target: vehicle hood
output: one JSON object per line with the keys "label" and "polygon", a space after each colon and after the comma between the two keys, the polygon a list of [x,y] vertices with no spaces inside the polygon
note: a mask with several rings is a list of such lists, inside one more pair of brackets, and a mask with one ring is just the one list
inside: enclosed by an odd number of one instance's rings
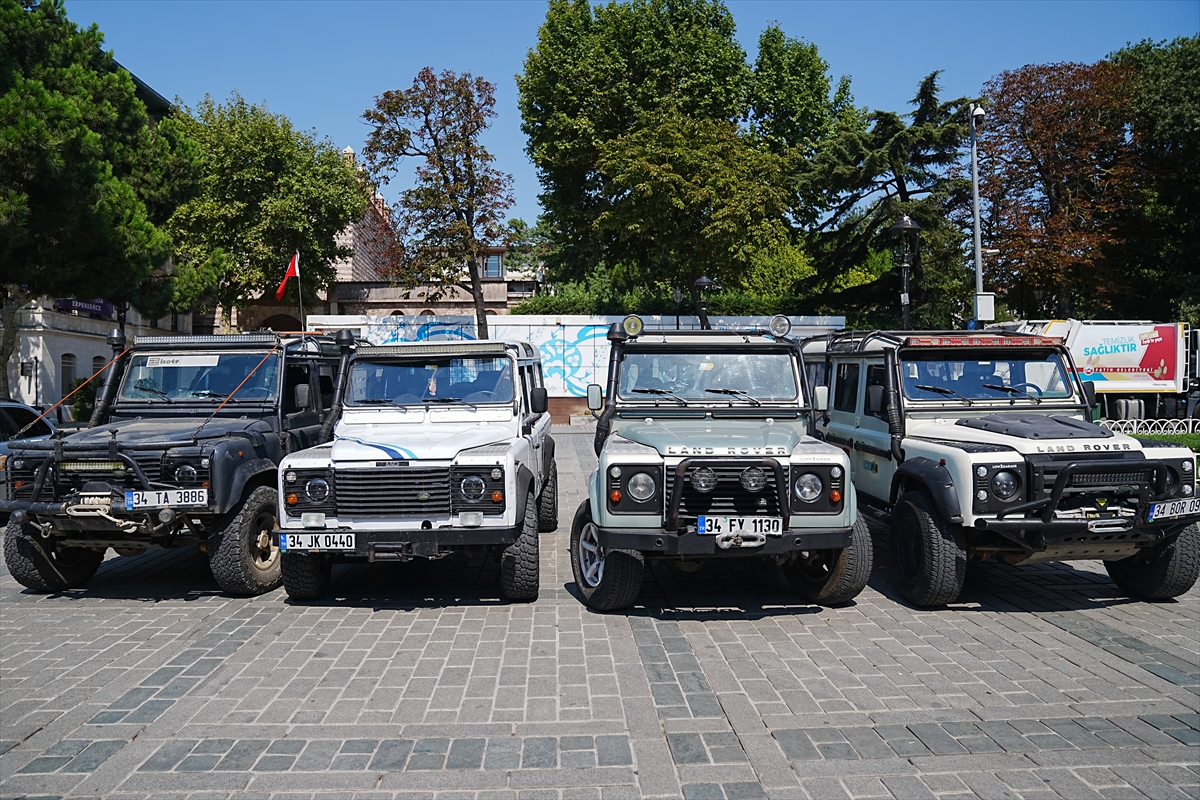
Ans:
{"label": "vehicle hood", "polygon": [[965,418],[909,419],[906,432],[908,436],[938,440],[1003,446],[1024,454],[1085,452],[1112,453],[1142,451],[1142,446],[1134,439],[1072,417],[1027,413],[1010,415],[993,415]]}
{"label": "vehicle hood", "polygon": [[735,455],[739,456],[772,455],[788,456],[805,435],[805,425],[803,420],[776,421],[769,423],[762,419],[748,420],[675,420],[647,422],[616,422],[612,429],[625,438],[656,449],[662,456],[695,455]]}
{"label": "vehicle hood", "polygon": [[376,424],[338,426],[332,449],[333,463],[343,462],[388,459],[417,460],[450,460],[463,450],[511,440],[513,433],[507,425],[498,424],[462,423],[426,423],[410,425]]}
{"label": "vehicle hood", "polygon": [[266,420],[217,417],[204,424],[204,417],[123,420],[79,431],[66,437],[67,447],[80,445],[105,446],[110,441],[112,431],[117,431],[119,444],[124,445],[191,440],[196,434],[198,428],[200,441],[217,438],[240,432],[255,432],[267,434],[273,430]]}

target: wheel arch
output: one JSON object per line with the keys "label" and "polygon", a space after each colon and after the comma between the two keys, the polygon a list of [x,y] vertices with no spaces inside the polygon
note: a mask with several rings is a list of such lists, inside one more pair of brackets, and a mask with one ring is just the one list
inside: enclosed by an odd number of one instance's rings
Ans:
{"label": "wheel arch", "polygon": [[890,498],[893,508],[899,497],[907,491],[918,490],[925,491],[931,498],[938,512],[949,522],[961,525],[963,521],[959,497],[951,474],[942,463],[925,457],[914,457],[906,460],[898,467],[892,479]]}
{"label": "wheel arch", "polygon": [[239,503],[246,490],[261,485],[277,490],[277,465],[269,459],[263,458],[255,458],[242,463],[238,466],[230,480],[228,490],[218,506],[217,513],[222,514],[227,513]]}

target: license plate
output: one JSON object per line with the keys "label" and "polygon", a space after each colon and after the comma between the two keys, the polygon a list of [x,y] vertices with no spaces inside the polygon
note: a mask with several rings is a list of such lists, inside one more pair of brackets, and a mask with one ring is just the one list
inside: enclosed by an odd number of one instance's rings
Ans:
{"label": "license plate", "polygon": [[1200,496],[1189,499],[1155,503],[1151,505],[1147,521],[1153,521],[1174,518],[1196,514],[1200,514]]}
{"label": "license plate", "polygon": [[762,516],[740,517],[699,516],[697,530],[698,534],[751,533],[770,535],[781,535],[783,531],[783,521],[781,517],[768,517]]}
{"label": "license plate", "polygon": [[294,533],[280,532],[279,537],[280,550],[284,552],[294,550],[298,551],[355,550],[355,534],[351,533],[326,532],[308,533]]}
{"label": "license plate", "polygon": [[202,507],[208,505],[208,489],[177,489],[172,490],[130,491],[125,492],[125,503],[127,511],[144,508],[191,507]]}

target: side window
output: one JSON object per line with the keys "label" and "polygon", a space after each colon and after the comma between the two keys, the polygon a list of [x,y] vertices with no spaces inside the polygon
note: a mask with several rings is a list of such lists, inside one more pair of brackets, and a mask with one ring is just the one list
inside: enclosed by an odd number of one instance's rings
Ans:
{"label": "side window", "polygon": [[837,365],[834,389],[834,400],[833,404],[834,410],[853,413],[856,409],[859,383],[859,365],[855,363],[845,363]]}
{"label": "side window", "polygon": [[334,366],[330,364],[322,364],[319,369],[319,376],[320,400],[321,406],[324,411],[328,411],[331,409],[334,389]]}
{"label": "side window", "polygon": [[805,367],[810,387],[822,386],[827,384],[826,365],[823,360],[818,362],[806,362]]}
{"label": "side window", "polygon": [[[885,366],[881,364],[868,365],[866,375],[867,396],[870,397],[872,386],[878,386],[882,389],[885,385]],[[864,412],[879,419],[886,419],[886,415],[882,404],[878,413],[872,413],[869,408],[869,404],[864,404]]]}
{"label": "side window", "polygon": [[32,426],[22,435],[29,437],[50,435],[52,431],[49,425],[43,420],[39,420],[37,414],[29,409],[18,407],[10,407],[5,409],[8,418],[11,418],[11,427],[5,414],[0,414],[0,432],[0,441],[6,440],[28,425]]}
{"label": "side window", "polygon": [[[309,377],[310,373],[308,363],[289,363],[285,368],[284,397],[283,396],[284,413],[294,413],[299,410],[295,404],[295,387],[306,384],[311,385]],[[312,399],[310,398],[310,411],[312,406]]]}
{"label": "side window", "polygon": [[522,397],[523,397],[525,413],[530,413],[531,406],[530,401],[530,392],[533,387],[533,370],[531,366],[527,364],[520,367]]}

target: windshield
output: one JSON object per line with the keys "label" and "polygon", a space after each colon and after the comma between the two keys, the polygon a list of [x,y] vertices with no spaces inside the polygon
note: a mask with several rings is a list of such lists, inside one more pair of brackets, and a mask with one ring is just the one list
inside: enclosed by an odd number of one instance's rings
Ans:
{"label": "windshield", "polygon": [[902,357],[901,370],[903,389],[906,397],[915,400],[952,400],[964,398],[971,400],[1033,400],[1070,398],[1073,394],[1067,371],[1059,354],[1052,352],[1028,352],[948,353],[944,351],[906,352]]}
{"label": "windshield", "polygon": [[799,395],[795,361],[791,354],[782,351],[746,353],[663,353],[626,351],[620,368],[619,395],[622,399],[643,402],[663,399],[677,403],[697,402],[710,403],[751,403],[796,401]]}
{"label": "windshield", "polygon": [[355,361],[351,369],[346,403],[351,406],[384,405],[405,405],[442,402],[489,403],[511,403],[514,398],[512,361],[504,357],[424,357],[402,361]]}
{"label": "windshield", "polygon": [[218,353],[154,354],[137,354],[132,357],[117,399],[129,401],[193,402],[198,401],[221,402],[235,392],[230,402],[272,400],[277,396],[279,356],[264,359],[264,352],[222,352]]}

